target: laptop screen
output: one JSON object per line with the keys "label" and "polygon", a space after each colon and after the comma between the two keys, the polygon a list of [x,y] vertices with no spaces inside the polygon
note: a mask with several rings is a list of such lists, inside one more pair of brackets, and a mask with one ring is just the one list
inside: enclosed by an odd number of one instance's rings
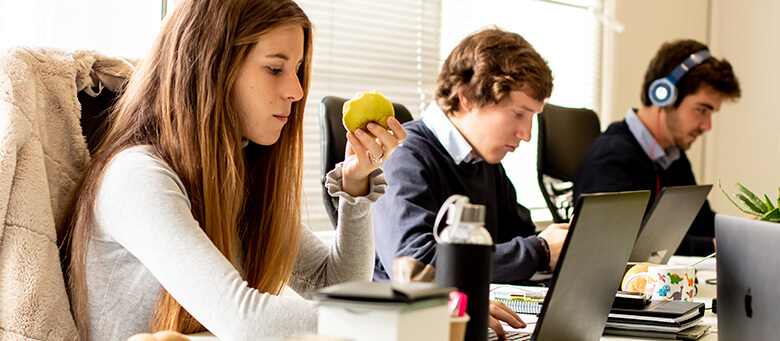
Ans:
{"label": "laptop screen", "polygon": [[661,192],[646,214],[629,259],[632,262],[648,262],[656,264],[666,264],[677,249],[685,236],[707,197],[713,185],[694,185],[690,186],[679,186],[662,188]]}
{"label": "laptop screen", "polygon": [[719,339],[730,340],[775,340],[779,337],[777,327],[780,320],[777,309],[780,304],[780,292],[778,284],[780,277],[780,224],[716,214],[715,225],[717,245],[717,306]]}
{"label": "laptop screen", "polygon": [[615,193],[583,194],[576,205],[574,217],[540,315],[534,334],[535,339],[549,340],[598,339],[602,333],[610,309],[639,229],[650,194],[649,191]]}

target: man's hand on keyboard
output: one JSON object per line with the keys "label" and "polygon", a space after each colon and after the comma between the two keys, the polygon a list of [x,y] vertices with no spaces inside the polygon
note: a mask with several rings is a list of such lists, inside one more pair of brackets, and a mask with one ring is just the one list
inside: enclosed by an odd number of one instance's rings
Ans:
{"label": "man's hand on keyboard", "polygon": [[510,326],[514,328],[525,328],[526,324],[517,314],[503,303],[499,301],[495,301],[491,300],[489,308],[490,317],[489,320],[489,327],[495,332],[498,337],[498,340],[505,340],[505,332],[500,321],[504,321]]}

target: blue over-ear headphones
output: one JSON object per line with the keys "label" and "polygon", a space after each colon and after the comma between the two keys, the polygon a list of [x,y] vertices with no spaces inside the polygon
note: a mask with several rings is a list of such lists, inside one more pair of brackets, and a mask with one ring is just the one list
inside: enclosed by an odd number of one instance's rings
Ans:
{"label": "blue over-ear headphones", "polygon": [[692,68],[713,56],[706,50],[701,50],[691,55],[673,70],[668,76],[657,79],[651,84],[648,90],[649,98],[651,102],[659,107],[665,107],[673,103],[676,97],[676,84],[683,75]]}

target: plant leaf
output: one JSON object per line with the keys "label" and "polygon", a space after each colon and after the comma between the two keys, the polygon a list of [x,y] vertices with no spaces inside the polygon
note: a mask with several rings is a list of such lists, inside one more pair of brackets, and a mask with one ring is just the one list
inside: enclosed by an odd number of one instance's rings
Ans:
{"label": "plant leaf", "polygon": [[775,209],[775,208],[772,203],[771,199],[769,199],[768,195],[764,194],[766,201],[766,205],[769,211],[771,211]]}
{"label": "plant leaf", "polygon": [[750,212],[744,209],[740,206],[732,199],[728,193],[726,193],[722,186],[720,179],[718,179],[718,185],[722,192],[733,205],[741,211],[747,214],[753,215],[757,215],[757,213],[755,212]]}
{"label": "plant leaf", "polygon": [[759,220],[770,221],[780,221],[780,208],[776,208],[759,217],[761,219]]}
{"label": "plant leaf", "polygon": [[765,203],[752,192],[746,188],[738,182],[737,181],[735,186],[749,198],[755,206],[759,208],[760,209],[756,211],[758,212],[765,212],[769,210],[765,205]]}
{"label": "plant leaf", "polygon": [[739,193],[735,194],[735,198],[736,197],[744,203],[747,207],[747,208],[758,214],[753,214],[758,216],[762,215],[767,212],[762,205],[760,207],[758,206],[749,199],[743,195]]}

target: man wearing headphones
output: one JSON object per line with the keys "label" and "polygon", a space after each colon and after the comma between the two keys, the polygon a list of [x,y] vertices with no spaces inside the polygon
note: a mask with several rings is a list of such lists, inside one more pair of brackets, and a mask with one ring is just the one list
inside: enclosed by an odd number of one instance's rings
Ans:
{"label": "man wearing headphones", "polygon": [[[645,74],[641,95],[642,107],[629,109],[624,120],[612,123],[594,142],[580,165],[574,185],[575,200],[582,193],[636,190],[651,190],[654,199],[662,187],[692,185],[696,183],[689,161],[685,153],[698,136],[711,129],[711,115],[719,110],[724,99],[735,100],[740,97],[740,87],[730,63],[724,59],[717,59],[710,55],[708,46],[693,40],[679,40],[663,44],[651,61]],[[706,200],[676,254],[704,256],[714,252],[714,213]]]}

